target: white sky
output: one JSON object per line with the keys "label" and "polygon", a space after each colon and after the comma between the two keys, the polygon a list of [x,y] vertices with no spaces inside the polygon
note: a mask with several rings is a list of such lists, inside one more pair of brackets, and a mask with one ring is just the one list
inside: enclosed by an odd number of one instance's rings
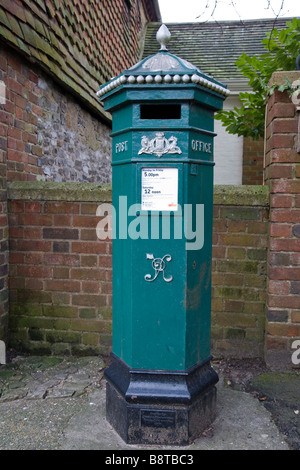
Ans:
{"label": "white sky", "polygon": [[[300,17],[300,0],[232,0],[219,0],[215,9],[214,8],[216,0],[159,0],[160,10],[163,22],[167,23],[178,22],[196,22],[211,21],[215,20],[219,21],[264,18],[274,18],[278,15],[281,17]],[[269,2],[271,5],[268,9]]]}

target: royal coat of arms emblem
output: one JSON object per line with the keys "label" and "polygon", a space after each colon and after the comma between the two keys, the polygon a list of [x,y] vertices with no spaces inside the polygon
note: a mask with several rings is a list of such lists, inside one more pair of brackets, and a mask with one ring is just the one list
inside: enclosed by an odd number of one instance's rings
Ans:
{"label": "royal coat of arms emblem", "polygon": [[163,132],[157,132],[155,138],[150,140],[148,137],[144,136],[142,137],[141,142],[142,147],[138,153],[139,154],[151,154],[156,155],[159,159],[162,155],[169,154],[179,154],[183,153],[177,144],[177,137],[171,136],[168,140]]}

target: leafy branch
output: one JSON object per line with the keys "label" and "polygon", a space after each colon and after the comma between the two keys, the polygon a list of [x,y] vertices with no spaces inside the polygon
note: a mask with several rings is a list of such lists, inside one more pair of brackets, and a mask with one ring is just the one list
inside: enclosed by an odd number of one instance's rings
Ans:
{"label": "leafy branch", "polygon": [[242,104],[240,108],[236,107],[232,110],[227,110],[219,111],[215,117],[222,122],[226,129],[231,134],[235,134],[246,137],[252,137],[255,141],[264,136],[265,122],[265,108],[267,95],[273,94],[276,88],[280,91],[285,91],[294,92],[294,89],[288,78],[283,85],[274,84],[271,88],[268,85],[272,74],[276,71],[283,71],[294,70],[297,56],[299,55],[300,39],[300,19],[294,18],[286,23],[286,29],[279,31],[275,27],[262,41],[267,53],[252,57],[243,53],[236,63],[238,69],[248,81],[248,82],[253,91],[249,92],[243,92],[238,95]]}

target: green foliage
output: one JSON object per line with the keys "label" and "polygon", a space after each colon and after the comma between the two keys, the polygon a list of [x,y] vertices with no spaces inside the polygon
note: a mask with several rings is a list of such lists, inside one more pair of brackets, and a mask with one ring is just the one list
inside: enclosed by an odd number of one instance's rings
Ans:
{"label": "green foliage", "polygon": [[229,133],[247,137],[251,137],[256,140],[260,137],[264,137],[265,119],[265,108],[266,98],[268,94],[272,94],[277,87],[281,91],[289,90],[292,91],[292,84],[287,80],[282,86],[274,85],[269,89],[268,84],[273,72],[278,71],[282,71],[295,70],[296,59],[299,54],[300,44],[300,19],[294,18],[286,23],[286,29],[278,31],[275,27],[262,42],[266,50],[265,54],[251,57],[244,53],[236,63],[237,67],[247,79],[253,91],[240,93],[241,108],[234,107],[233,110],[225,111],[221,111],[216,114],[216,119],[221,121]]}

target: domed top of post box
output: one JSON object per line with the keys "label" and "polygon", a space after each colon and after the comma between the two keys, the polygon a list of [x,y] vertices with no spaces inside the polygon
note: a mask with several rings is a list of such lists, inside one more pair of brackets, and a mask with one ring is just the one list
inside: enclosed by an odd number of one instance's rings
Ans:
{"label": "domed top of post box", "polygon": [[161,46],[160,51],[156,54],[148,57],[144,59],[118,76],[112,79],[106,84],[102,85],[96,95],[100,98],[118,88],[126,85],[157,86],[165,85],[180,86],[192,84],[201,86],[225,97],[231,94],[225,85],[215,80],[211,77],[205,74],[194,65],[187,61],[168,52],[167,45],[171,37],[171,35],[167,27],[163,24],[159,29],[156,36],[157,40]]}

